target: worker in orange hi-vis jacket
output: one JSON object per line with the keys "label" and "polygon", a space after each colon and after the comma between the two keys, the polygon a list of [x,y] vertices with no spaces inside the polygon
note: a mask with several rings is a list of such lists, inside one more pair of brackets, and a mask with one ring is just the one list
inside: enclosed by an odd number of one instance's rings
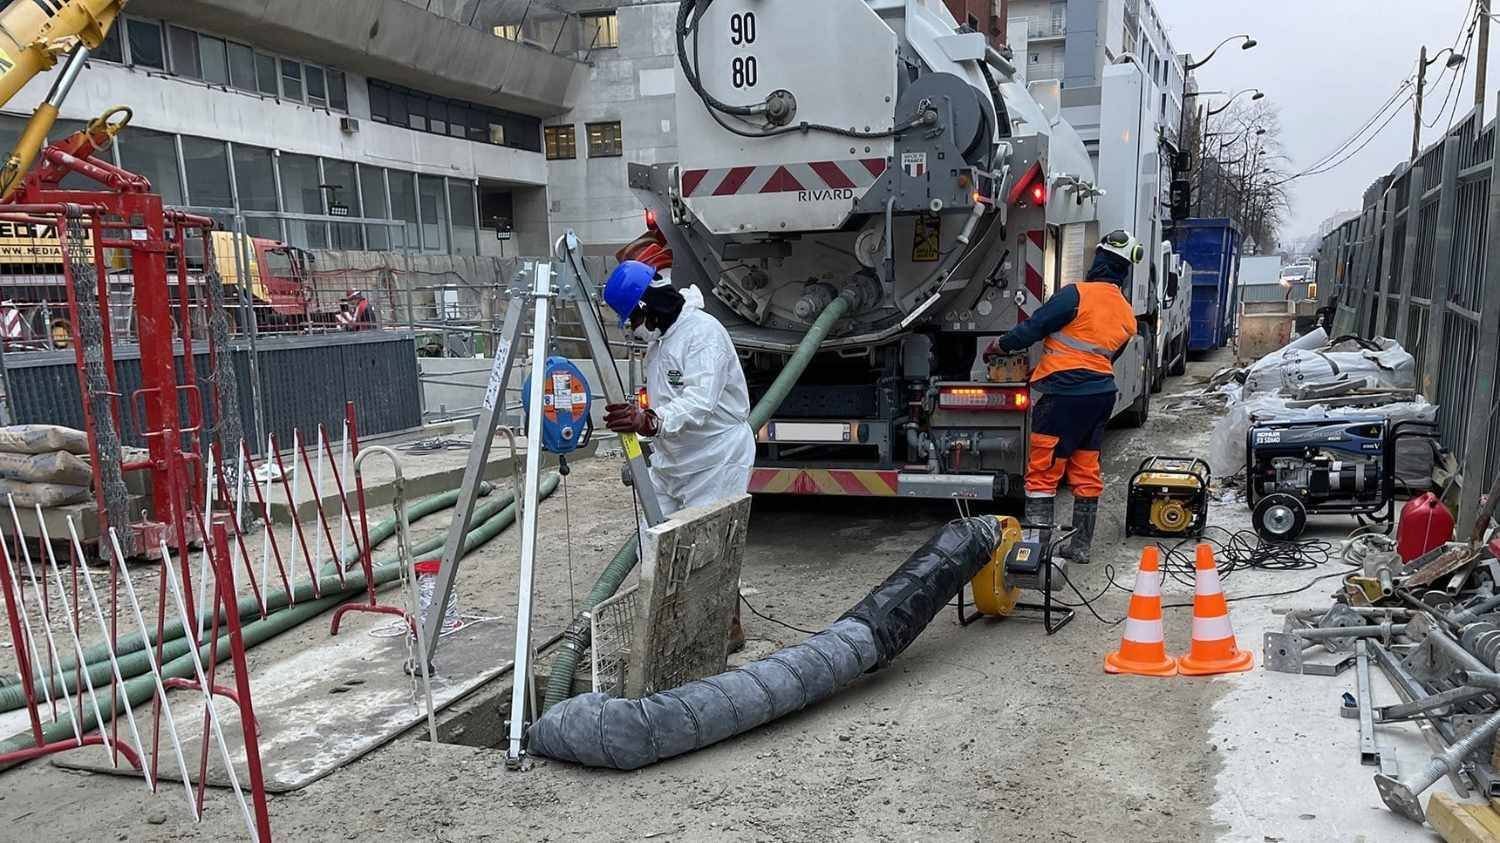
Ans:
{"label": "worker in orange hi-vis jacket", "polygon": [[1021,351],[1041,341],[1044,353],[1029,382],[1039,397],[1034,403],[1025,484],[1027,522],[1053,525],[1055,495],[1064,478],[1074,493],[1073,538],[1060,554],[1077,562],[1087,563],[1096,523],[1099,498],[1103,491],[1100,451],[1105,427],[1112,414],[1117,395],[1113,364],[1137,332],[1135,311],[1122,290],[1145,253],[1139,241],[1126,231],[1119,230],[1109,233],[1097,247],[1093,264],[1083,282],[1064,286],[1024,322],[994,342],[986,354]]}

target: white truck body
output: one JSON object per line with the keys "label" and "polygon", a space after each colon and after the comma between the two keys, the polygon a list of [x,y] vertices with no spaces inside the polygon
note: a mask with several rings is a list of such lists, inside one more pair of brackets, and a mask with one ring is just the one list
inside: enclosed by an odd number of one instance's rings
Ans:
{"label": "white truck body", "polygon": [[[1082,279],[1101,230],[1098,179],[1077,132],[1039,101],[1055,101],[1056,90],[1029,91],[981,33],[962,32],[940,0],[822,0],[815,4],[752,0],[682,0],[676,112],[681,160],[674,164],[630,165],[630,181],[658,224],[657,238],[672,250],[675,281],[698,284],[737,344],[753,394],[770,383],[824,307],[840,296],[851,302],[796,387],[764,430],[752,492],[987,498],[1019,492],[1030,425],[1024,371],[1001,378],[979,360],[987,341],[1016,326],[1061,286]],[[1123,409],[1149,402],[1152,345],[1149,333],[1135,339],[1115,367]],[[1160,296],[1149,268],[1136,280],[1143,296]],[[1160,243],[1159,208],[1141,241]],[[1137,198],[1149,191],[1143,179],[1131,189]],[[1156,314],[1156,302],[1137,311]]]}

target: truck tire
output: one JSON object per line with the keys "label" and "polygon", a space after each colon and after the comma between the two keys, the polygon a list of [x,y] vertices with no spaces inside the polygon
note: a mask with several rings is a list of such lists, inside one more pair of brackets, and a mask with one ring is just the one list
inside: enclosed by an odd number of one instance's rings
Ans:
{"label": "truck tire", "polygon": [[1155,378],[1154,331],[1148,326],[1141,326],[1140,335],[1148,352],[1144,355],[1142,381],[1143,387],[1135,402],[1120,415],[1120,423],[1127,428],[1140,428],[1149,420],[1152,388]]}

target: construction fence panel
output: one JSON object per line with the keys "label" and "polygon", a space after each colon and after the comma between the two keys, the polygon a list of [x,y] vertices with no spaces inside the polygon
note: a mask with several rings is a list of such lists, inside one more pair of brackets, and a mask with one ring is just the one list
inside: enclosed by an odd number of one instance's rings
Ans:
{"label": "construction fence panel", "polygon": [[[360,430],[368,436],[410,429],[422,425],[420,390],[412,335],[403,331],[372,331],[318,336],[260,337],[257,343],[261,384],[258,397],[252,387],[249,344],[238,339],[232,343],[243,430],[253,432],[252,452],[261,453],[269,433],[290,443],[293,429],[314,429],[321,423],[334,430],[342,424],[345,401],[356,401]],[[74,353],[70,351],[9,352],[5,356],[13,423],[20,424],[42,423],[84,427]],[[139,412],[131,398],[142,384],[139,351],[132,343],[115,346],[122,444],[145,448]],[[195,350],[194,361],[200,385],[208,383],[208,354]],[[267,429],[261,430],[256,420],[256,398],[264,410]],[[206,418],[210,418],[211,390],[200,390]],[[187,396],[183,396],[182,419],[187,419]],[[203,431],[205,445],[211,432]]]}
{"label": "construction fence panel", "polygon": [[1375,181],[1365,192],[1360,215],[1328,233],[1322,243],[1319,278],[1332,288],[1323,294],[1336,305],[1335,331],[1394,337],[1415,355],[1420,386],[1437,405],[1442,444],[1458,456],[1464,475],[1464,512],[1472,515],[1480,489],[1487,488],[1500,468],[1500,437],[1500,419],[1494,385],[1500,377],[1500,333],[1489,317],[1500,307],[1500,272],[1491,271],[1489,231],[1492,213],[1500,214],[1500,195],[1491,196],[1496,136],[1493,122],[1481,128],[1473,112],[1417,158]]}

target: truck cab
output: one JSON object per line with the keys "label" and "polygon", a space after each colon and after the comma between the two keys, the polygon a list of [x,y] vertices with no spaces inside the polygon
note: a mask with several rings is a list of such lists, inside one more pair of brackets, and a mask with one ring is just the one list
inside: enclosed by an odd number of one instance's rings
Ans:
{"label": "truck cab", "polygon": [[[300,321],[307,319],[313,307],[311,276],[312,255],[307,251],[277,241],[240,234],[248,269],[250,296],[262,320],[269,316],[272,323],[282,319]],[[233,232],[217,231],[212,234],[215,259],[220,277],[232,301],[239,301],[242,286]]]}

